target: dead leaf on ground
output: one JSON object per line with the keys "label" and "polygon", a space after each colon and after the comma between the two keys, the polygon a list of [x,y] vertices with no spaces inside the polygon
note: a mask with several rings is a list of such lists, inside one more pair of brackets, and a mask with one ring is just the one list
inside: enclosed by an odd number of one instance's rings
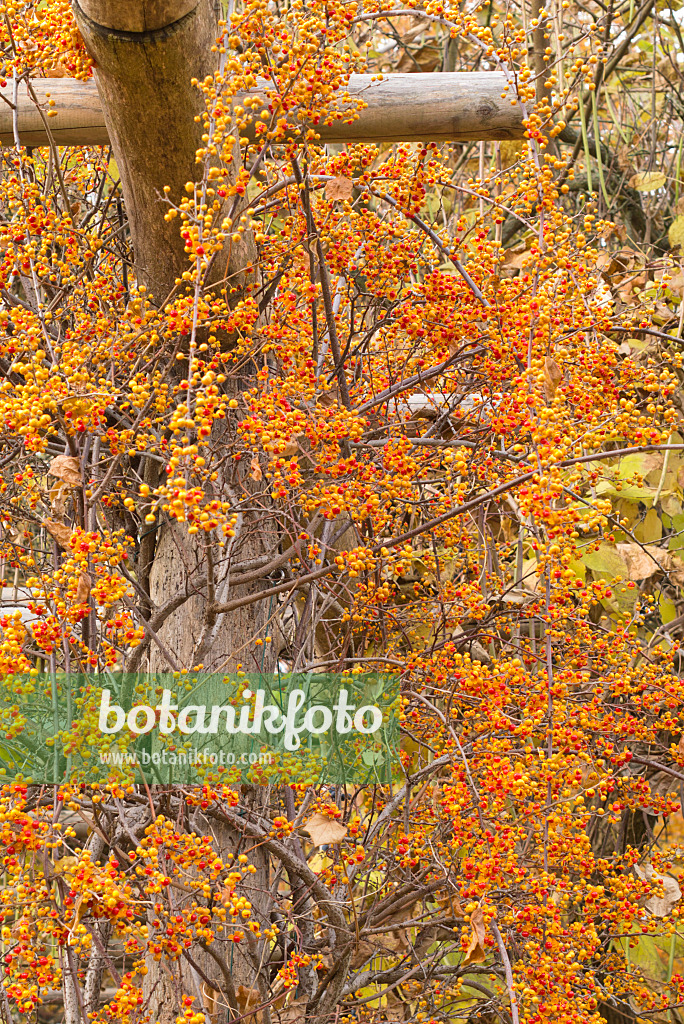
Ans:
{"label": "dead leaf on ground", "polygon": [[306,832],[310,835],[315,846],[340,843],[347,833],[347,827],[331,818],[319,812],[315,812],[308,820],[303,827]]}
{"label": "dead leaf on ground", "polygon": [[478,908],[472,913],[470,921],[471,933],[469,944],[463,961],[461,965],[463,967],[473,963],[481,963],[486,959],[485,942],[485,925],[483,912],[481,908]]}
{"label": "dead leaf on ground", "polygon": [[251,461],[250,468],[250,476],[254,481],[260,482],[263,477],[263,473],[259,461],[258,456],[254,455]]}
{"label": "dead leaf on ground", "polygon": [[47,531],[62,548],[67,549],[73,535],[72,530],[65,524],[49,519],[43,523]]}
{"label": "dead leaf on ground", "polygon": [[90,575],[86,573],[82,573],[79,578],[75,598],[76,596],[76,604],[82,604],[87,602],[91,591],[92,583]]}
{"label": "dead leaf on ground", "polygon": [[353,180],[345,176],[339,176],[327,181],[325,188],[325,197],[329,200],[348,200],[352,198],[354,185]]}
{"label": "dead leaf on ground", "polygon": [[78,459],[74,457],[65,455],[60,455],[52,459],[48,470],[48,474],[59,479],[73,487],[80,487],[82,482],[81,480],[80,463]]}

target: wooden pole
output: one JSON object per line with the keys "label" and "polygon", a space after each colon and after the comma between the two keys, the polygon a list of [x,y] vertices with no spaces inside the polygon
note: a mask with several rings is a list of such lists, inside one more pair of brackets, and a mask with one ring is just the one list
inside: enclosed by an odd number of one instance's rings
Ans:
{"label": "wooden pole", "polygon": [[[74,0],[72,7],[81,33],[96,66],[95,80],[107,133],[120,175],[135,257],[137,278],[154,294],[156,302],[163,302],[188,264],[177,222],[164,220],[163,187],[169,186],[171,200],[178,204],[185,194],[184,185],[201,177],[203,166],[196,163],[196,152],[201,143],[202,125],[194,120],[205,108],[202,94],[191,83],[191,77],[201,80],[214,70],[215,57],[210,50],[216,39],[217,25],[213,0]],[[65,120],[77,110],[65,106]]]}
{"label": "wooden pole", "polygon": [[[367,105],[350,124],[336,122],[329,126],[320,125],[315,128],[324,142],[363,142],[503,140],[521,138],[524,132],[520,107],[501,97],[505,81],[501,74],[494,72],[393,74],[375,82],[370,75],[351,75],[349,91],[352,97],[361,97]],[[31,84],[45,115],[50,108],[57,113],[47,121],[57,145],[108,145],[109,136],[95,83],[64,79],[34,79]],[[45,123],[24,85],[20,85],[18,100],[18,128],[21,143],[28,146],[47,145]],[[12,108],[0,99],[0,145],[14,145]],[[8,84],[0,93],[8,101],[12,101],[12,85]],[[48,108],[49,99],[54,100],[54,107]],[[249,95],[260,95],[258,89]]]}

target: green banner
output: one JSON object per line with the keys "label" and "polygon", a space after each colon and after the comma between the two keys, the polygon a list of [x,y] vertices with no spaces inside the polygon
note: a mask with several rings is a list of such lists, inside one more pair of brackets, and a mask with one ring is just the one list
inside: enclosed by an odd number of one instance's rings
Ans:
{"label": "green banner", "polygon": [[113,779],[169,785],[244,782],[271,784],[287,782],[351,784],[388,784],[401,777],[399,758],[399,678],[375,673],[359,675],[311,674],[284,675],[124,674],[108,673],[92,675],[58,673],[8,677],[0,682],[0,781],[21,781],[29,783],[102,782]]}

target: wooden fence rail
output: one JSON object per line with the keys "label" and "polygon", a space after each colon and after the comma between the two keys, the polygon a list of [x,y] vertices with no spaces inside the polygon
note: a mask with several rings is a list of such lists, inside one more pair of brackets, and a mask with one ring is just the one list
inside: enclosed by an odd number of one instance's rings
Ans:
{"label": "wooden fence rail", "polygon": [[[324,142],[372,142],[502,140],[521,138],[524,132],[520,107],[507,96],[503,98],[504,77],[498,72],[393,74],[373,82],[370,75],[351,75],[349,91],[353,97],[361,97],[367,105],[351,124],[339,123],[315,126]],[[48,143],[47,124],[56,144],[70,146],[107,145],[109,137],[95,83],[62,79],[33,79],[30,84],[39,106],[33,100],[25,83],[19,82],[15,115],[13,100],[14,91],[12,82],[0,90],[0,145],[13,146],[15,121],[21,145],[37,147]],[[47,118],[48,109],[56,110],[56,116]],[[47,107],[49,98],[55,101],[52,108]],[[258,87],[249,95],[259,95]]]}

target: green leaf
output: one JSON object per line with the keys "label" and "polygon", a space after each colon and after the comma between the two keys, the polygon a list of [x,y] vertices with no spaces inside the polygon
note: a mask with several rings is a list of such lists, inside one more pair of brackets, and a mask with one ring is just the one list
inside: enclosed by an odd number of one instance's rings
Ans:
{"label": "green leaf", "polygon": [[660,616],[663,624],[667,624],[673,621],[677,616],[676,606],[674,602],[661,595],[659,601]]}
{"label": "green leaf", "polygon": [[656,492],[655,488],[651,488],[644,485],[640,486],[607,480],[601,480],[596,487],[596,493],[601,496],[605,496],[625,499],[631,501],[640,501],[646,504],[653,501]]}
{"label": "green leaf", "polygon": [[610,580],[620,576],[627,580],[628,572],[626,564],[613,545],[603,542],[597,551],[592,550],[583,555],[581,559],[585,566],[591,570],[595,578]]}

